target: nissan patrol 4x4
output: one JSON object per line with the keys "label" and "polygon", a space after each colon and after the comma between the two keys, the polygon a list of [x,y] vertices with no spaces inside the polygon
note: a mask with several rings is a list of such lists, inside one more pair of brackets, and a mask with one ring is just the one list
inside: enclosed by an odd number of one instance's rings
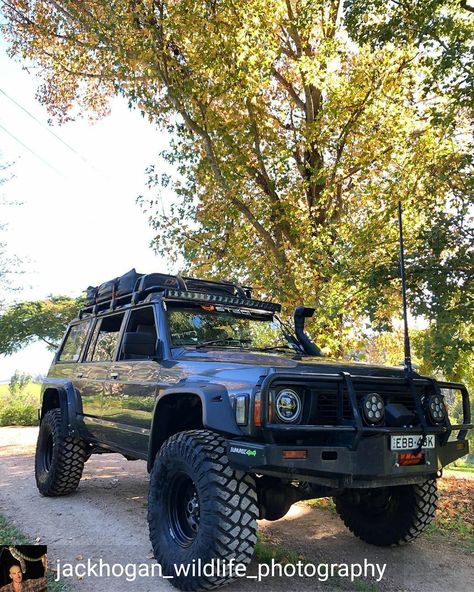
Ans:
{"label": "nissan patrol 4x4", "polygon": [[[433,518],[437,499],[436,483],[443,467],[468,453],[467,430],[471,428],[467,389],[462,384],[443,382],[413,373],[408,376],[402,367],[384,367],[326,359],[304,332],[304,321],[314,310],[297,307],[294,328],[279,319],[280,305],[252,298],[251,289],[236,284],[157,274],[139,275],[133,270],[121,277],[88,290],[86,306],[69,326],[43,386],[35,466],[37,487],[44,496],[66,495],[77,489],[86,460],[94,453],[118,452],[130,459],[145,459],[150,473],[148,520],[154,555],[175,586],[185,590],[209,589],[227,582],[233,575],[176,574],[175,566],[199,559],[204,563],[221,559],[247,565],[253,553],[258,519],[278,520],[295,501],[332,495],[337,511],[348,528],[365,542],[383,546],[400,545],[415,539]],[[464,422],[453,426],[445,403],[456,394],[462,402]]]}

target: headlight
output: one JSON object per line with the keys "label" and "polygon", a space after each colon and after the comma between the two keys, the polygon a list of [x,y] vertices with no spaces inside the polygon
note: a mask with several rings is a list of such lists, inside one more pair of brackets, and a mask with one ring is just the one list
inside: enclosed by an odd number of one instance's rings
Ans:
{"label": "headlight", "polygon": [[301,412],[302,406],[300,397],[297,392],[291,389],[282,389],[277,393],[275,401],[275,412],[279,420],[285,423],[290,423],[298,420]]}
{"label": "headlight", "polygon": [[363,397],[361,403],[363,416],[367,424],[372,425],[377,425],[382,423],[384,419],[385,413],[384,402],[381,396],[377,393],[369,393]]}
{"label": "headlight", "polygon": [[445,408],[444,401],[442,396],[436,394],[429,396],[426,400],[426,406],[428,413],[430,419],[432,423],[441,423],[445,418],[446,413]]}

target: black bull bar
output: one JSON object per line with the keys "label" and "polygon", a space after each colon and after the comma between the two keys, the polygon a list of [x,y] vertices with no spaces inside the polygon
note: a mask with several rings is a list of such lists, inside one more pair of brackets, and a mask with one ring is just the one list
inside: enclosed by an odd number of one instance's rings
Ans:
{"label": "black bull bar", "polygon": [[[325,432],[336,433],[352,433],[354,437],[350,449],[356,450],[362,436],[377,434],[420,434],[420,429],[424,436],[430,434],[444,435],[439,439],[442,445],[447,442],[451,433],[458,430],[457,440],[466,440],[467,430],[472,429],[468,390],[462,383],[439,381],[429,377],[405,378],[378,376],[353,375],[347,372],[342,372],[334,374],[276,372],[267,376],[262,382],[260,395],[261,423],[262,432],[267,440],[271,442],[274,434],[297,433],[321,433]],[[278,386],[305,386],[309,384],[317,386],[322,381],[336,384],[338,396],[348,398],[354,419],[353,425],[309,425],[295,424],[287,425],[272,423],[269,419],[270,394],[272,389]],[[405,427],[367,426],[363,424],[356,393],[355,386],[361,383],[376,387],[391,386],[405,386],[413,399],[416,414],[420,423],[420,427]],[[449,389],[460,391],[462,398],[463,424],[451,424],[447,413],[444,425],[427,425],[425,416],[422,410],[420,397],[416,390],[419,386],[431,388],[433,394],[441,394],[441,389]]]}

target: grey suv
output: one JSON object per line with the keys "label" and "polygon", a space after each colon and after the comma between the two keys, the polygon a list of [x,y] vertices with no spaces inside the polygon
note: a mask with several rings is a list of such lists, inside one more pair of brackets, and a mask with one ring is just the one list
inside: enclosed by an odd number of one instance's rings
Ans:
{"label": "grey suv", "polygon": [[[416,374],[407,376],[403,368],[374,366],[325,359],[304,332],[304,319],[315,311],[298,306],[293,327],[279,319],[280,305],[252,298],[251,289],[228,282],[206,281],[162,274],[139,275],[134,271],[87,291],[87,303],[77,319],[71,321],[42,390],[39,433],[36,456],[36,480],[39,491],[46,496],[66,495],[77,489],[86,460],[94,453],[119,452],[129,459],[146,459],[150,477],[148,521],[155,557],[174,585],[184,590],[210,589],[232,580],[232,571],[211,575],[176,572],[176,566],[200,559],[203,564],[219,561],[248,564],[256,541],[257,518],[277,520],[298,500],[334,496],[336,509],[349,529],[366,542],[381,546],[400,545],[415,539],[433,518],[437,499],[436,482],[443,466],[468,453],[467,430],[471,428],[468,393],[462,384],[441,382]],[[451,425],[446,403],[457,395],[463,404],[463,425]]]}

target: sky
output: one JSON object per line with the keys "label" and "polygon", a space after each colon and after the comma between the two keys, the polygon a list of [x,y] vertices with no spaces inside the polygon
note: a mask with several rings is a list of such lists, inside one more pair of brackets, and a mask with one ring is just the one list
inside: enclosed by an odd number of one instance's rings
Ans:
{"label": "sky", "polygon": [[[153,232],[144,213],[136,202],[138,195],[147,195],[145,170],[148,165],[158,162],[158,155],[167,145],[167,136],[141,117],[139,111],[130,111],[124,99],[113,99],[110,116],[93,123],[83,120],[48,127],[49,114],[35,98],[39,80],[30,69],[27,73],[20,64],[7,56],[5,44],[0,35],[0,163],[13,163],[8,172],[13,177],[0,187],[0,196],[7,204],[0,202],[0,224],[7,224],[6,231],[2,232],[1,241],[6,242],[8,255],[17,257],[23,262],[15,268],[24,273],[12,275],[11,283],[19,289],[13,293],[1,293],[0,298],[10,302],[44,298],[51,294],[78,296],[88,285],[96,285],[126,272],[134,267],[141,273],[156,271],[177,271],[150,248]],[[0,356],[0,381],[8,380],[16,369],[35,375],[47,373],[52,356],[43,345],[35,344],[10,357]],[[23,108],[35,117],[39,123],[26,113]]]}

